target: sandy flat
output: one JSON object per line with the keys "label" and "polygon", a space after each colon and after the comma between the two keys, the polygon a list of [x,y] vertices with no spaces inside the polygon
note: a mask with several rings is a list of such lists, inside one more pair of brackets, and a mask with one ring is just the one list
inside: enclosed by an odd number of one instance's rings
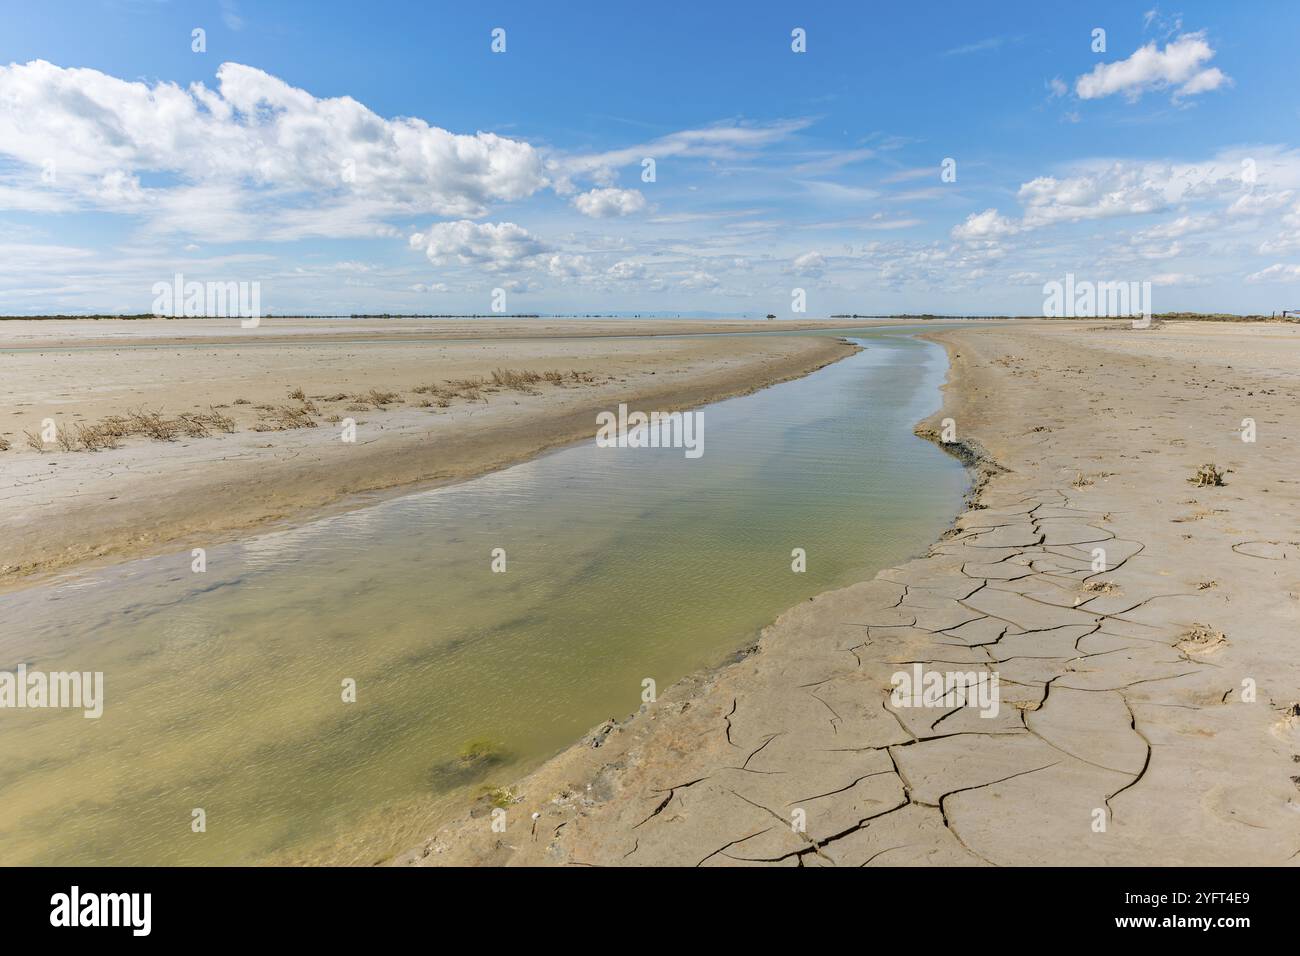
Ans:
{"label": "sandy flat", "polygon": [[[1151,330],[1040,323],[935,332],[953,359],[943,410],[919,429],[934,437],[949,417],[979,479],[969,507],[927,555],[789,610],[736,662],[679,683],[625,722],[610,722],[515,785],[501,833],[483,804],[397,861],[416,864],[635,865],[1295,865],[1300,859],[1300,434],[1300,328],[1172,323]],[[926,671],[997,674],[1001,708],[990,718],[971,707],[900,706],[891,700],[891,676],[919,664]],[[1200,487],[1187,480],[1209,462],[1227,474],[1223,486]],[[1257,441],[1242,441],[1245,419],[1254,420]]]}
{"label": "sandy flat", "polygon": [[[623,402],[660,412],[706,403],[809,372],[852,351],[833,336],[725,336],[718,332],[824,329],[848,323],[501,320],[420,321],[272,319],[245,331],[234,321],[0,321],[0,439],[10,447],[0,451],[0,587],[31,581],[32,574],[175,547],[201,546],[275,519],[298,520],[321,509],[351,506],[378,492],[464,479],[595,433],[595,413]],[[114,448],[63,450],[56,441],[32,450],[25,433],[39,437],[47,418],[74,439],[76,428],[135,410],[226,416],[229,426],[208,426],[206,435],[157,440],[130,435]],[[496,369],[561,373],[561,380],[516,388],[488,385],[444,402],[421,386],[490,378]],[[286,408],[313,427],[284,428]],[[347,419],[356,423],[355,442],[342,441]]]}
{"label": "sandy flat", "polygon": [[8,319],[0,321],[0,349],[159,344],[300,343],[305,339],[359,342],[459,339],[578,338],[793,331],[896,324],[897,320],[798,320],[582,319],[534,318],[387,319],[377,318],[325,319],[294,317],[262,318],[255,329],[245,329],[237,319],[44,319],[40,320]]}

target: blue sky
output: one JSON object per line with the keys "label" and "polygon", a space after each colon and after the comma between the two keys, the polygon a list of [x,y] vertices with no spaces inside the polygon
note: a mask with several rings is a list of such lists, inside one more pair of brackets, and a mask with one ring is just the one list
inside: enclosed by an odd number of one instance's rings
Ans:
{"label": "blue sky", "polygon": [[[1300,306],[1300,156],[1293,42],[1300,20],[1297,4],[1005,3],[590,3],[542,4],[164,2],[160,0],[90,0],[73,3],[5,3],[0,41],[0,312],[148,312],[158,280],[258,281],[267,312],[486,312],[500,288],[511,312],[791,313],[792,289],[805,290],[808,316],[842,312],[1039,313],[1044,283],[1071,273],[1099,281],[1152,281],[1155,310],[1266,311]],[[793,29],[806,30],[806,53],[791,50]],[[505,52],[491,51],[493,29],[505,30]],[[942,179],[943,160],[955,160],[955,181]],[[194,29],[204,30],[204,51],[192,50]],[[654,159],[654,181],[643,181],[644,159]]]}

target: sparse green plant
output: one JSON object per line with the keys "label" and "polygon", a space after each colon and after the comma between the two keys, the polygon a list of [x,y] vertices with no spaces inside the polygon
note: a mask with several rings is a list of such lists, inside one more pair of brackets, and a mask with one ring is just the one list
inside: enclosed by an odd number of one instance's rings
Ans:
{"label": "sparse green plant", "polygon": [[466,742],[458,750],[458,760],[463,765],[477,765],[495,762],[501,758],[502,752],[500,745],[490,739],[478,738]]}
{"label": "sparse green plant", "polygon": [[492,806],[496,808],[505,809],[512,805],[516,799],[514,789],[507,786],[495,786],[486,785],[481,788],[481,792]]}

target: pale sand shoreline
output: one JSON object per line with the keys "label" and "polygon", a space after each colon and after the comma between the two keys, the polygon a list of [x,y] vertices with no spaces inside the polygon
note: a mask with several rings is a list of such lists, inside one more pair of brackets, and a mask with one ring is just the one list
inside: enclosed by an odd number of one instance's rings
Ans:
{"label": "pale sand shoreline", "polygon": [[[788,610],[731,664],[685,679],[623,723],[610,721],[515,785],[505,833],[493,833],[486,802],[394,862],[409,864],[592,865],[1295,865],[1300,862],[1300,662],[1295,637],[1300,619],[1300,476],[1296,476],[1300,330],[1267,325],[1169,323],[1150,331],[1038,324],[934,332],[952,358],[943,410],[917,428],[929,436],[950,416],[982,472],[971,505],[928,555]],[[970,709],[896,708],[889,702],[890,676],[917,663],[936,670],[997,670],[1002,708],[991,720]],[[1223,487],[1197,487],[1186,480],[1209,461],[1231,470]],[[1244,418],[1256,420],[1258,441],[1240,441]],[[1106,549],[1104,573],[1091,570],[1096,547]],[[790,826],[795,809],[807,815],[803,833]]]}
{"label": "pale sand shoreline", "polygon": [[[383,495],[465,480],[594,434],[595,413],[625,402],[664,412],[709,403],[806,374],[852,352],[853,347],[833,336],[727,336],[733,332],[835,329],[863,324],[846,322],[503,321],[323,321],[269,320],[256,330],[242,331],[235,321],[15,322],[0,323],[0,379],[6,383],[0,435],[12,447],[0,453],[0,588],[27,586],[52,572],[193,546],[205,547],[277,521],[296,521],[367,503]],[[34,452],[24,440],[47,417],[70,429],[136,408],[230,416],[235,432],[161,442],[133,436],[114,449]],[[590,373],[562,384],[544,382],[522,389],[484,387],[477,399],[457,398],[439,408],[433,395],[413,391],[429,383],[490,377],[497,368]],[[303,388],[317,427],[255,432],[280,407],[303,409],[307,404],[288,395]],[[398,394],[394,402],[358,404],[350,397],[374,389]],[[340,418],[357,421],[356,443],[341,442]]]}

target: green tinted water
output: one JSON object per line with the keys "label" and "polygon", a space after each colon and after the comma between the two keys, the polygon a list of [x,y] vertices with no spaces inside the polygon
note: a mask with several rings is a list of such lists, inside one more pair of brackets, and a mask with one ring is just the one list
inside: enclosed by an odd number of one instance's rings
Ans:
{"label": "green tinted water", "polygon": [[[946,364],[942,349],[896,331],[856,335],[867,350],[799,380],[704,408],[704,455],[692,461],[675,449],[606,449],[589,442],[459,485],[404,496],[342,515],[208,549],[206,573],[192,573],[189,551],[130,563],[0,598],[0,666],[105,672],[106,696],[103,718],[88,721],[77,711],[0,710],[0,860],[5,863],[216,864],[297,861],[372,863],[415,844],[487,786],[508,784],[609,716],[623,716],[639,708],[644,677],[663,688],[691,671],[718,663],[791,605],[924,551],[958,511],[966,477],[957,462],[910,433],[913,423],[936,408]],[[791,550],[807,550],[807,573],[791,572]],[[506,573],[490,570],[494,548],[506,550]],[[356,680],[356,703],[342,701],[343,680]],[[206,814],[206,833],[191,831],[196,807]]]}

